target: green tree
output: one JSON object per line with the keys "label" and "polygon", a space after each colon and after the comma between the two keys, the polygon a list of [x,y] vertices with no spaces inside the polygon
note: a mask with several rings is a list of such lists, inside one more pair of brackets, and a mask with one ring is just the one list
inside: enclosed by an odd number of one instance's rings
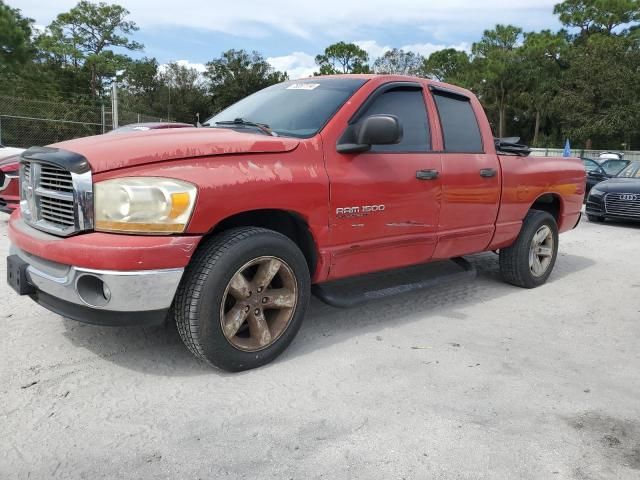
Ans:
{"label": "green tree", "polygon": [[368,64],[369,58],[367,52],[353,43],[346,43],[342,41],[326,47],[323,54],[317,55],[315,59],[316,64],[320,67],[319,72],[320,75],[344,74],[370,73],[371,70]]}
{"label": "green tree", "polygon": [[532,146],[539,146],[542,123],[551,115],[554,102],[558,93],[562,72],[568,68],[567,56],[569,45],[564,32],[554,33],[548,30],[526,33],[521,49],[522,65],[521,73],[523,81],[521,99],[524,109],[533,113],[534,120]]}
{"label": "green tree", "polygon": [[480,78],[477,86],[479,94],[483,97],[485,104],[496,110],[498,118],[498,137],[505,137],[507,128],[507,110],[522,86],[523,79],[518,46],[522,36],[522,29],[511,25],[499,25],[492,30],[486,30],[480,41],[473,44],[472,49],[474,57],[473,66]]}
{"label": "green tree", "polygon": [[119,98],[123,105],[123,109],[135,112],[141,112],[150,115],[156,115],[159,117],[166,117],[167,113],[166,106],[161,103],[162,90],[163,86],[160,76],[158,61],[154,58],[149,59],[145,57],[131,62],[124,68],[119,79]]}
{"label": "green tree", "polygon": [[585,37],[595,33],[603,33],[610,34],[618,27],[640,20],[640,0],[567,0],[556,5],[553,12],[558,15],[561,22],[568,27],[580,29],[580,36]]}
{"label": "green tree", "polygon": [[122,77],[121,86],[131,94],[140,96],[151,95],[156,91],[160,84],[158,76],[159,66],[158,61],[154,58],[144,58],[129,62],[125,67]]}
{"label": "green tree", "polygon": [[384,55],[376,59],[373,65],[373,71],[378,74],[418,75],[424,59],[421,55],[415,53],[410,51],[405,51],[401,49],[394,48],[384,53]]}
{"label": "green tree", "polygon": [[222,53],[222,56],[207,63],[207,69],[204,74],[209,83],[209,90],[212,100],[214,111],[218,111],[255,92],[274,84],[282,82],[288,78],[286,73],[277,71],[257,52],[250,53],[244,50],[236,50],[232,49]]}
{"label": "green tree", "polygon": [[0,73],[7,70],[24,64],[33,58],[35,51],[31,41],[31,25],[34,21],[21,15],[20,10],[11,8],[0,0]]}
{"label": "green tree", "polygon": [[38,51],[32,39],[32,20],[23,16],[19,10],[11,8],[0,0],[0,93],[6,95],[30,97],[37,95],[41,97],[59,97],[59,89],[50,69],[45,65],[40,64]]}
{"label": "green tree", "polygon": [[578,141],[592,140],[594,144],[609,148],[620,148],[623,142],[627,147],[640,141],[640,46],[629,37],[594,34],[579,46],[573,48],[570,55],[571,66],[566,72],[561,83],[556,108],[565,133]]}
{"label": "green tree", "polygon": [[451,48],[433,52],[428,58],[424,60],[420,70],[422,76],[444,82],[455,84],[462,86],[466,86],[468,82],[467,76],[468,76],[471,66],[469,55],[465,52]]}
{"label": "green tree", "polygon": [[139,29],[135,23],[126,19],[130,12],[123,7],[115,4],[111,5],[102,2],[95,4],[86,0],[82,0],[68,12],[60,14],[49,26],[46,33],[39,38],[40,49],[55,62],[64,67],[69,66],[75,69],[83,68],[88,71],[90,90],[94,96],[98,96],[109,79],[114,76],[117,70],[121,69],[131,60],[125,55],[115,53],[110,49],[116,47],[132,51],[140,50],[144,47],[137,42],[129,40],[128,36]]}
{"label": "green tree", "polygon": [[204,117],[211,109],[210,103],[204,78],[197,70],[175,63],[170,63],[161,70],[158,79],[161,85],[160,106],[166,107],[166,117],[170,120],[174,120],[196,124],[196,114],[199,113]]}

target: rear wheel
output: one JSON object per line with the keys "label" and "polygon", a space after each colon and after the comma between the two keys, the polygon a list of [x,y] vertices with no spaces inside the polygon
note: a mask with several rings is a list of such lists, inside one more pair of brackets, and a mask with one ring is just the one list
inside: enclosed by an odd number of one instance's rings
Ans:
{"label": "rear wheel", "polygon": [[310,286],[309,270],[303,254],[290,239],[276,232],[260,228],[249,227],[230,230],[210,239],[199,248],[186,271],[177,295],[174,310],[177,327],[183,341],[196,356],[224,370],[237,371],[258,367],[276,358],[293,340],[302,322],[309,298]]}
{"label": "rear wheel", "polygon": [[558,229],[554,217],[546,212],[532,209],[526,216],[519,235],[512,246],[501,249],[499,258],[500,268],[503,279],[509,283],[526,288],[533,288],[545,283],[552,271],[556,260],[558,248]]}

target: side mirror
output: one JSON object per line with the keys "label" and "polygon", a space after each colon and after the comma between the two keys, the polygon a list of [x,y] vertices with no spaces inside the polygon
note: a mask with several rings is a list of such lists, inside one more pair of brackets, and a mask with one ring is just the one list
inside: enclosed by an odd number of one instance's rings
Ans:
{"label": "side mirror", "polygon": [[402,140],[403,134],[403,129],[398,118],[392,115],[372,115],[365,118],[360,125],[355,135],[355,143],[339,143],[337,147],[338,152],[343,153],[357,153],[364,152],[370,149],[372,145],[382,145],[397,144]]}

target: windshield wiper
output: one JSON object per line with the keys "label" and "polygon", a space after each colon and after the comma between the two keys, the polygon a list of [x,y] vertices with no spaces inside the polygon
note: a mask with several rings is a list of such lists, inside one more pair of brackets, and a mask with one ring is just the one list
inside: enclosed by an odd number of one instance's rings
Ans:
{"label": "windshield wiper", "polygon": [[269,125],[262,123],[254,122],[241,118],[237,118],[232,121],[220,121],[213,123],[216,125],[236,125],[256,127],[257,128],[266,134],[272,136],[278,136],[270,127]]}

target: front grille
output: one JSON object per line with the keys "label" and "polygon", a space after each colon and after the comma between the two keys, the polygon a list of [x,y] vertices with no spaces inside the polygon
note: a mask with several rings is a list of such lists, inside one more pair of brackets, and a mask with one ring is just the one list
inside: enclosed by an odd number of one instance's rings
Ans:
{"label": "front grille", "polygon": [[77,177],[81,177],[53,164],[27,161],[23,159],[20,172],[21,180],[21,208],[24,220],[34,227],[58,235],[67,236],[85,229],[90,226],[85,217],[83,208],[78,208],[78,200],[84,198],[87,192],[79,191],[87,185],[91,188],[91,182],[79,182]]}
{"label": "front grille", "polygon": [[636,217],[640,218],[640,194],[628,193],[610,193],[605,196],[605,209],[607,214],[616,215],[627,217]]}
{"label": "front grille", "polygon": [[72,200],[63,200],[55,198],[49,198],[41,195],[40,202],[40,208],[39,212],[41,218],[54,224],[59,224],[63,226],[75,226],[74,204]]}
{"label": "front grille", "polygon": [[56,167],[46,165],[42,165],[40,173],[40,187],[48,190],[64,192],[73,192],[73,185],[71,173]]}

